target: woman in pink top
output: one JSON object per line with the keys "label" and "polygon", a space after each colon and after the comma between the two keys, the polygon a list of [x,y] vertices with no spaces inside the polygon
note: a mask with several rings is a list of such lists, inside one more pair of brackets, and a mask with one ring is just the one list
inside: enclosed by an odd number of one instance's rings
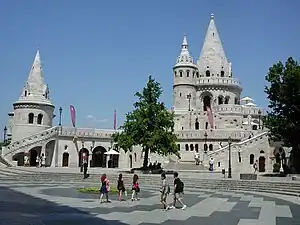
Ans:
{"label": "woman in pink top", "polygon": [[138,178],[139,180],[138,175],[134,174],[133,178],[132,191],[132,196],[131,200],[133,201],[135,200],[139,200],[138,195],[139,191],[140,193],[140,188]]}

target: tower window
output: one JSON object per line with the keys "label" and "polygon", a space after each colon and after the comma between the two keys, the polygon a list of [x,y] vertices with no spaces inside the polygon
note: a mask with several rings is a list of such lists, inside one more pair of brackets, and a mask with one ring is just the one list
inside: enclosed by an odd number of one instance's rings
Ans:
{"label": "tower window", "polygon": [[24,95],[26,98],[27,96],[27,90],[25,90]]}
{"label": "tower window", "polygon": [[195,130],[199,130],[199,124],[198,119],[196,119],[195,124]]}
{"label": "tower window", "polygon": [[181,78],[183,74],[182,73],[184,72],[180,71],[179,70],[179,74]]}
{"label": "tower window", "polygon": [[182,97],[182,93],[179,93],[179,96]]}
{"label": "tower window", "polygon": [[175,70],[174,74],[175,78],[177,76],[177,72]]}
{"label": "tower window", "polygon": [[225,104],[229,104],[229,101],[230,97],[228,95],[225,99]]}
{"label": "tower window", "polygon": [[29,113],[28,116],[28,122],[29,124],[33,124],[34,118],[34,114],[33,113]]}
{"label": "tower window", "polygon": [[208,70],[206,70],[206,77],[210,77],[210,71]]}
{"label": "tower window", "polygon": [[188,151],[189,151],[189,145],[187,143],[185,146],[185,150]]}
{"label": "tower window", "polygon": [[198,144],[195,144],[195,151],[198,152],[199,152],[199,149]]}
{"label": "tower window", "polygon": [[190,71],[188,69],[187,73],[187,77],[189,77]]}
{"label": "tower window", "polygon": [[194,148],[193,144],[190,144],[190,151],[193,151],[194,149]]}
{"label": "tower window", "polygon": [[224,77],[224,73],[225,75],[224,71],[221,71],[221,77]]}
{"label": "tower window", "polygon": [[213,151],[213,145],[211,143],[209,146],[209,151]]}
{"label": "tower window", "polygon": [[177,147],[180,152],[180,144],[177,144]]}
{"label": "tower window", "polygon": [[196,72],[196,77],[199,78],[199,72]]}
{"label": "tower window", "polygon": [[208,127],[208,122],[206,122],[205,124],[205,128],[207,131]]}
{"label": "tower window", "polygon": [[43,115],[42,114],[38,114],[37,120],[37,124],[42,124]]}
{"label": "tower window", "polygon": [[218,99],[218,103],[219,105],[223,104],[223,96],[219,96]]}
{"label": "tower window", "polygon": [[195,76],[195,71],[193,71],[193,79]]}

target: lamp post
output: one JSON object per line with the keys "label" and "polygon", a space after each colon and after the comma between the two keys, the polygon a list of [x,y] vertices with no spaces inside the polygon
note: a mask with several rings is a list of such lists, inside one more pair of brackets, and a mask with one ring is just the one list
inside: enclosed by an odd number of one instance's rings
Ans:
{"label": "lamp post", "polygon": [[3,139],[4,143],[6,143],[7,129],[6,125],[4,128],[4,134],[2,135],[4,135]]}
{"label": "lamp post", "polygon": [[228,169],[228,178],[232,178],[231,169],[231,145],[232,141],[230,136],[228,139],[229,148],[228,146],[229,150],[228,148],[229,152],[229,156]]}
{"label": "lamp post", "polygon": [[62,112],[63,110],[61,106],[59,109],[59,126],[63,125],[62,124]]}
{"label": "lamp post", "polygon": [[206,145],[208,135],[206,131],[205,130],[204,137],[205,142],[204,145],[204,152],[207,153],[207,143]]}
{"label": "lamp post", "polygon": [[188,94],[187,96],[189,103],[188,111],[191,111],[190,105],[191,97],[192,97],[191,94]]}
{"label": "lamp post", "polygon": [[261,110],[258,111],[259,121],[259,129],[261,129],[261,112],[262,114]]}

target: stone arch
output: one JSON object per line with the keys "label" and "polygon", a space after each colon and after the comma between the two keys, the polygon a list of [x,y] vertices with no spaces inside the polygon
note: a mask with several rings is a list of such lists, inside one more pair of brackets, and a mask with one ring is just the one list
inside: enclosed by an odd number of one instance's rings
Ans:
{"label": "stone arch", "polygon": [[46,156],[45,162],[45,166],[51,166],[54,154],[55,146],[55,140],[52,140],[48,142],[45,147],[45,158]]}
{"label": "stone arch", "polygon": [[199,153],[197,152],[199,152],[199,148],[198,144],[195,144],[195,152]]}
{"label": "stone arch", "polygon": [[209,144],[209,151],[213,151],[213,145],[211,144]]}
{"label": "stone arch", "polygon": [[205,72],[206,76],[206,77],[210,77],[210,70],[206,70],[206,74]]}
{"label": "stone arch", "polygon": [[37,162],[37,157],[41,156],[40,155],[42,147],[41,146],[37,146],[32,148],[28,151],[29,153],[29,166],[38,166],[39,164],[39,157],[38,160]]}
{"label": "stone arch", "polygon": [[29,124],[33,124],[34,120],[34,114],[33,113],[29,113],[28,116],[28,122]]}
{"label": "stone arch", "polygon": [[250,154],[250,165],[253,165],[254,163],[254,154]]}
{"label": "stone arch", "polygon": [[187,144],[185,144],[185,150],[188,151],[189,151],[189,145]]}
{"label": "stone arch", "polygon": [[39,113],[41,114],[38,114],[37,120],[37,124],[42,124],[43,116],[43,114]]}
{"label": "stone arch", "polygon": [[209,92],[204,92],[201,96],[203,106],[203,110],[206,111],[207,111],[207,107],[211,108],[212,98],[213,100],[213,95]]}
{"label": "stone arch", "polygon": [[78,167],[81,167],[83,165],[83,161],[84,159],[88,159],[89,155],[89,150],[86,148],[81,148],[78,154]]}
{"label": "stone arch", "polygon": [[259,172],[265,172],[265,157],[264,156],[260,156],[259,159]]}
{"label": "stone arch", "polygon": [[64,152],[62,158],[62,167],[68,167],[69,165],[69,153],[68,152]]}
{"label": "stone arch", "polygon": [[208,148],[208,146],[205,142],[204,147],[204,152],[207,152]]}
{"label": "stone arch", "polygon": [[199,130],[199,125],[198,118],[196,118],[195,123],[195,130]]}
{"label": "stone arch", "polygon": [[224,104],[224,98],[221,94],[219,97],[218,95],[218,105],[220,105]]}
{"label": "stone arch", "polygon": [[181,69],[179,72],[179,76],[182,77],[183,75],[183,71]]}
{"label": "stone arch", "polygon": [[190,71],[188,69],[186,72],[186,77],[189,77],[190,75]]}
{"label": "stone arch", "polygon": [[194,151],[194,145],[192,144],[190,144],[190,151]]}
{"label": "stone arch", "polygon": [[224,104],[229,104],[230,98],[231,97],[227,96],[225,98]]}
{"label": "stone arch", "polygon": [[24,152],[20,152],[18,153],[14,155],[13,155],[12,159],[13,161],[17,161],[17,166],[24,166],[24,162],[25,164],[24,160],[25,154]]}
{"label": "stone arch", "polygon": [[94,148],[92,154],[92,167],[99,167],[106,168],[106,164],[107,156],[105,155],[106,149],[102,146],[98,146]]}

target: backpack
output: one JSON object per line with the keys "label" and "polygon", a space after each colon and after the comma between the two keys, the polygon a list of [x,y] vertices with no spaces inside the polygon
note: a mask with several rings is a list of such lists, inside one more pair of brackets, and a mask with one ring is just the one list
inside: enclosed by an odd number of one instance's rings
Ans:
{"label": "backpack", "polygon": [[178,190],[179,192],[183,192],[184,188],[184,184],[178,177],[179,181]]}

